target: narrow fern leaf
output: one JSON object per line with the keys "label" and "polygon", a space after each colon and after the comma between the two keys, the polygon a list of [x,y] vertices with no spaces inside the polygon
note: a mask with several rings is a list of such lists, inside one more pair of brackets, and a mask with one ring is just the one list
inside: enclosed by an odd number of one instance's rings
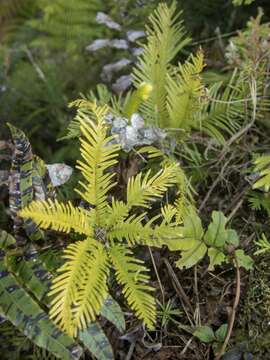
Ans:
{"label": "narrow fern leaf", "polygon": [[105,318],[113,324],[119,331],[120,332],[124,332],[126,328],[125,320],[123,312],[121,308],[117,302],[109,295],[104,302],[100,312],[101,316]]}
{"label": "narrow fern leaf", "polygon": [[10,322],[35,344],[38,346],[46,349],[57,357],[66,360],[72,360],[79,359],[82,354],[82,349],[70,338],[59,330],[53,323],[48,316],[18,283],[12,274],[8,272],[4,264],[3,258],[1,258],[0,263],[0,313],[4,315]]}
{"label": "narrow fern leaf", "polygon": [[22,285],[26,288],[29,293],[33,294],[36,299],[45,304],[49,306],[49,302],[47,296],[50,286],[50,280],[52,276],[46,269],[43,265],[42,261],[38,257],[37,251],[32,251],[30,256],[25,256],[22,258],[18,258],[14,256],[9,256],[6,261],[8,266],[9,271],[10,271],[15,275]]}
{"label": "narrow fern leaf", "polygon": [[11,246],[15,246],[13,245],[16,244],[16,239],[10,234],[3,230],[0,230],[0,249],[6,249]]}
{"label": "narrow fern leaf", "polygon": [[79,241],[74,244],[69,245],[65,250],[64,257],[67,261],[59,268],[58,272],[60,273],[52,282],[51,290],[48,296],[54,296],[51,302],[50,316],[63,330],[72,336],[74,335],[74,325],[73,320],[72,307],[76,301],[78,293],[78,287],[84,278],[84,270],[88,263],[90,254],[96,241],[89,238],[83,241]]}
{"label": "narrow fern leaf", "polygon": [[116,245],[110,248],[110,257],[116,272],[116,277],[118,281],[123,287],[123,293],[128,303],[135,313],[138,318],[144,321],[144,322],[149,329],[153,329],[156,318],[156,313],[155,298],[150,294],[154,289],[148,284],[149,280],[149,276],[146,274],[147,270],[142,261],[135,258],[130,250],[124,246],[120,245]]}
{"label": "narrow fern leaf", "polygon": [[77,328],[86,329],[89,323],[90,322],[95,320],[97,315],[99,315],[103,304],[108,294],[107,279],[109,266],[109,260],[107,254],[102,245],[97,244],[92,250],[88,257],[88,261],[82,264],[83,275],[80,281],[77,285],[78,287],[76,295],[76,300],[74,309],[72,310],[74,319],[74,333],[76,334]]}
{"label": "narrow fern leaf", "polygon": [[113,360],[114,356],[112,348],[110,343],[106,335],[99,324],[95,322],[88,325],[87,329],[83,331],[79,331],[78,337],[90,352],[99,360]]}
{"label": "narrow fern leaf", "polygon": [[32,201],[34,197],[34,189],[33,185],[34,169],[33,155],[31,145],[24,132],[8,123],[14,144],[14,150],[12,158],[9,186],[9,206],[14,223],[14,233],[16,234],[21,226],[23,226],[28,236],[33,240],[37,240],[42,238],[43,234],[32,221],[31,219],[24,219],[24,221],[18,217],[18,212]]}
{"label": "narrow fern leaf", "polygon": [[49,228],[54,230],[69,233],[72,229],[78,233],[90,236],[94,233],[91,225],[93,220],[91,216],[91,212],[87,211],[82,208],[78,207],[74,207],[71,202],[64,204],[57,201],[58,200],[53,201],[49,199],[50,200],[44,201],[35,201],[22,210],[20,211],[19,215],[24,218],[31,218],[36,224],[42,228],[47,229]]}

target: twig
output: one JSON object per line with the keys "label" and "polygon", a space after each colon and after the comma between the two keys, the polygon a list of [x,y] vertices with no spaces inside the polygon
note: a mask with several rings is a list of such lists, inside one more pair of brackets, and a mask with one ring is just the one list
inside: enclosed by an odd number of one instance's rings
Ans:
{"label": "twig", "polygon": [[24,50],[27,55],[28,58],[30,62],[36,71],[39,77],[43,82],[47,83],[46,77],[45,76],[43,72],[36,62],[35,61],[31,52],[26,46],[24,49]]}
{"label": "twig", "polygon": [[212,184],[212,185],[206,195],[199,208],[199,213],[204,208],[210,196],[223,176],[225,170],[229,163],[230,163],[232,156],[231,156],[229,160],[224,164],[217,178],[216,179]]}
{"label": "twig", "polygon": [[198,278],[197,269],[197,265],[195,265],[194,270],[194,289],[196,300],[196,307],[194,316],[195,320],[196,326],[201,326],[200,308],[199,294],[198,287]]}
{"label": "twig", "polygon": [[126,356],[125,360],[129,360],[131,359],[135,348],[136,343],[135,341],[131,343],[127,356]]}
{"label": "twig", "polygon": [[160,279],[159,274],[157,270],[156,264],[154,259],[152,251],[150,247],[148,247],[151,259],[155,273],[159,284],[160,289],[162,296],[162,304],[164,307],[165,303],[165,296],[163,287]]}
{"label": "twig", "polygon": [[232,310],[230,316],[228,323],[228,328],[227,332],[226,337],[219,353],[216,357],[215,360],[220,360],[222,355],[225,351],[232,333],[233,328],[235,320],[236,312],[239,303],[240,297],[240,271],[238,261],[235,255],[234,258],[236,269],[236,292]]}
{"label": "twig", "polygon": [[194,313],[194,310],[188,298],[175,273],[171,265],[167,259],[165,257],[164,261],[167,268],[172,278],[173,282],[174,285],[175,283],[176,289],[176,290],[180,295],[184,302],[192,313]]}

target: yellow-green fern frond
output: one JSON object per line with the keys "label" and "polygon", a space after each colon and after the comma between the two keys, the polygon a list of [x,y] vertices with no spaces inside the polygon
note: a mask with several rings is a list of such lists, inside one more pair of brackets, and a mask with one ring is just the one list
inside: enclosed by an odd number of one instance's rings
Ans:
{"label": "yellow-green fern frond", "polygon": [[121,242],[125,239],[129,245],[132,245],[139,242],[139,238],[144,237],[142,238],[148,237],[149,233],[148,229],[143,226],[142,222],[146,214],[144,213],[137,216],[133,214],[124,221],[120,221],[114,224],[114,225],[110,231],[108,231],[107,235],[110,240],[116,239]]}
{"label": "yellow-green fern frond", "polygon": [[78,328],[85,329],[88,323],[95,320],[97,315],[99,314],[104,301],[108,294],[107,279],[109,267],[109,261],[107,253],[99,243],[91,252],[89,255],[88,261],[82,264],[82,277],[78,285],[75,308],[73,309],[74,323],[74,329],[75,335]]}
{"label": "yellow-green fern frond", "polygon": [[112,198],[112,202],[111,207],[109,204],[108,207],[108,216],[106,222],[106,226],[109,230],[112,226],[113,228],[117,223],[121,222],[127,217],[129,212],[129,208],[127,204],[122,201],[116,200],[113,196]]}
{"label": "yellow-green fern frond", "polygon": [[80,150],[84,161],[78,161],[77,167],[81,172],[87,183],[80,182],[80,184],[85,191],[77,191],[87,202],[95,207],[97,213],[98,221],[99,222],[103,213],[103,216],[107,206],[106,196],[109,190],[115,185],[112,181],[113,173],[105,173],[106,170],[117,162],[116,158],[118,154],[119,145],[111,144],[113,137],[107,137],[106,132],[107,129],[104,118],[104,113],[98,106],[94,105],[93,112],[96,118],[96,122],[91,120],[87,122],[82,119],[80,120],[82,137],[80,138],[81,146]]}
{"label": "yellow-green fern frond", "polygon": [[125,247],[120,245],[115,245],[110,250],[110,256],[116,272],[116,277],[118,281],[123,287],[123,293],[126,298],[128,303],[135,313],[138,318],[144,321],[144,322],[149,329],[152,329],[156,318],[155,298],[150,294],[154,289],[147,284],[149,281],[149,276],[146,274],[147,270],[142,261],[134,258],[133,253]]}
{"label": "yellow-green fern frond", "polygon": [[67,261],[58,269],[59,274],[52,282],[51,290],[49,295],[54,297],[51,302],[50,316],[63,330],[71,336],[74,336],[74,325],[72,308],[76,302],[77,304],[78,289],[80,285],[84,280],[85,275],[84,271],[89,262],[90,255],[95,246],[95,240],[89,238],[83,241],[79,241],[74,244],[69,245],[64,252],[64,257]]}
{"label": "yellow-green fern frond", "polygon": [[154,12],[149,18],[150,25],[146,27],[147,43],[144,47],[144,52],[139,58],[138,63],[133,72],[135,86],[137,87],[143,82],[151,84],[153,88],[148,100],[143,104],[142,109],[145,114],[152,122],[160,126],[167,118],[166,99],[167,93],[166,89],[167,83],[167,74],[171,71],[171,67],[170,63],[178,53],[191,40],[187,37],[183,27],[183,23],[180,19],[181,13],[176,13],[176,3],[174,0],[170,6],[164,3],[159,4],[158,8]]}
{"label": "yellow-green fern frond", "polygon": [[198,118],[198,111],[200,110],[201,98],[204,92],[204,89],[200,75],[204,67],[204,60],[202,51],[199,51],[196,56],[191,55],[190,61],[188,61],[182,65],[178,65],[177,73],[173,75],[168,75],[168,82],[167,89],[168,93],[167,102],[167,108],[169,115],[169,120],[166,125],[172,128],[181,128],[189,131],[195,124]]}
{"label": "yellow-green fern frond", "polygon": [[257,158],[254,163],[255,163],[255,172],[258,172],[260,177],[254,184],[253,187],[254,189],[263,188],[264,188],[266,192],[269,191],[270,187],[270,155],[264,155]]}
{"label": "yellow-green fern frond", "polygon": [[93,232],[92,224],[93,222],[93,217],[92,215],[94,211],[92,212],[87,211],[82,208],[78,207],[74,207],[70,201],[66,204],[58,202],[57,200],[53,201],[49,199],[50,200],[44,201],[34,201],[24,208],[19,212],[19,216],[26,218],[30,218],[39,226],[44,229],[51,229],[68,233],[72,230],[80,234],[83,234],[88,236],[92,236]]}
{"label": "yellow-green fern frond", "polygon": [[177,164],[172,165],[168,166],[161,170],[156,174],[150,178],[150,172],[149,170],[143,178],[142,173],[141,173],[129,179],[127,187],[127,203],[129,207],[136,206],[149,207],[148,203],[162,197],[168,188],[176,183],[176,175]]}

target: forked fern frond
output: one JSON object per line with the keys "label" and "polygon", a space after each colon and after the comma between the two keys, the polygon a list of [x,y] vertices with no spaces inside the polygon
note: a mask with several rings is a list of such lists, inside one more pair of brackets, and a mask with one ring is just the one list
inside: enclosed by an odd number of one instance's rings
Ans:
{"label": "forked fern frond", "polygon": [[154,290],[151,286],[147,284],[149,281],[149,276],[146,274],[147,270],[142,261],[135,258],[132,252],[124,246],[116,245],[110,248],[110,256],[116,272],[116,277],[118,281],[123,287],[123,293],[129,305],[135,312],[138,318],[143,320],[149,329],[153,329],[153,325],[155,321],[156,317],[155,299],[150,293]]}
{"label": "forked fern frond", "polygon": [[150,122],[154,123],[159,126],[162,125],[167,118],[166,99],[167,74],[171,72],[171,62],[180,50],[191,41],[186,35],[183,25],[183,21],[179,20],[182,12],[176,14],[176,0],[169,6],[164,3],[159,4],[158,8],[154,12],[149,18],[150,25],[146,26],[147,44],[144,46],[144,50],[138,61],[138,65],[134,68],[133,73],[134,83],[137,88],[143,82],[151,84],[153,88],[148,100],[142,105],[142,110],[147,116]]}
{"label": "forked fern frond", "polygon": [[176,74],[170,75],[168,73],[167,90],[168,94],[166,104],[169,116],[166,123],[162,125],[174,128],[180,128],[185,130],[189,130],[194,127],[198,119],[198,112],[201,107],[201,99],[204,93],[204,88],[200,74],[204,67],[204,59],[202,51],[199,51],[196,56],[191,55],[190,60],[184,63],[183,65],[179,63]]}
{"label": "forked fern frond", "polygon": [[143,178],[141,173],[129,179],[127,187],[127,203],[129,207],[136,206],[149,207],[148,203],[154,201],[158,198],[162,197],[168,188],[176,183],[176,175],[177,164],[172,165],[168,166],[161,170],[156,174],[150,178],[150,171],[147,172]]}
{"label": "forked fern frond", "polygon": [[93,235],[93,226],[92,228],[93,217],[89,211],[86,211],[82,208],[78,207],[74,207],[71,202],[66,203],[66,204],[58,202],[57,200],[53,201],[50,198],[46,201],[34,201],[20,211],[19,215],[24,218],[30,218],[39,226],[44,229],[51,229],[68,233],[72,230],[80,234],[85,234],[83,235],[89,236]]}
{"label": "forked fern frond", "polygon": [[92,251],[94,250],[95,240],[88,238],[86,240],[77,242],[68,246],[64,252],[64,257],[67,261],[58,269],[59,275],[53,279],[51,289],[49,295],[54,297],[51,302],[50,316],[59,326],[71,336],[76,332],[76,328],[74,328],[73,311],[74,304],[77,304],[78,290],[80,284],[84,281],[85,277],[84,271],[88,264]]}

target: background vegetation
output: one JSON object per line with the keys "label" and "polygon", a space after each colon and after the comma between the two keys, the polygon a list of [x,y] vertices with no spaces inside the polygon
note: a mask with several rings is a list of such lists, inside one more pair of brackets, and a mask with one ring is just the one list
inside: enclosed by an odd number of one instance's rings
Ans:
{"label": "background vegetation", "polygon": [[[177,18],[171,23],[172,33],[161,32],[168,27],[166,16],[161,11],[158,25],[148,28],[148,38],[142,36],[133,41],[128,35],[131,30],[144,31],[160,1],[152,0],[54,0],[0,0],[0,141],[0,229],[0,266],[0,315],[4,317],[0,325],[1,352],[5,359],[64,359],[87,358],[110,359],[115,354],[116,359],[217,359],[227,349],[222,359],[270,359],[269,344],[269,241],[269,125],[270,5],[268,0],[242,1],[219,0],[174,1]],[[118,188],[108,196],[108,207],[116,193],[120,194],[119,203],[124,199],[130,177],[141,171],[145,175],[150,168],[154,173],[176,161],[180,167],[174,179],[163,185],[167,201],[177,209],[165,226],[182,227],[194,241],[193,249],[162,247],[162,243],[141,242],[147,251],[136,245],[133,255],[144,261],[151,270],[151,287],[155,289],[157,310],[155,327],[149,330],[131,313],[121,295],[120,286],[125,284],[124,275],[118,272],[108,280],[112,294],[117,302],[110,298],[103,306],[100,319],[85,330],[78,333],[76,342],[64,333],[60,332],[48,316],[49,301],[46,295],[50,286],[50,279],[62,265],[61,254],[71,241],[80,246],[83,232],[63,234],[50,230],[44,234],[31,222],[25,225],[17,216],[17,211],[41,194],[53,200],[55,192],[60,200],[72,200],[74,205],[88,210],[98,205],[78,196],[73,187],[86,175],[75,171],[67,183],[57,188],[48,175],[45,164],[64,163],[74,168],[80,156],[80,118],[86,116],[102,122],[87,102],[96,98],[98,107],[108,106],[114,132],[118,131],[115,121],[120,117],[129,118],[138,111],[148,126],[154,125],[169,134],[164,141],[161,131],[153,142],[159,150],[141,151],[142,143],[121,142],[120,162],[112,170],[117,174]],[[155,204],[144,219],[143,203],[134,203],[135,209],[128,222],[137,218],[136,226],[145,226],[151,217],[159,216],[160,206]],[[133,245],[132,237],[138,228],[117,235]],[[13,174],[23,174],[22,178],[6,177],[11,161]],[[143,307],[144,317],[135,305],[131,306],[140,319],[145,319],[147,312]],[[58,230],[64,229],[49,222],[42,227]],[[34,178],[24,177],[30,163]],[[23,165],[16,163],[21,150],[23,146]],[[107,40],[107,46],[96,48],[100,39]],[[31,305],[20,309],[20,297]],[[16,314],[2,304],[15,304]],[[202,252],[197,259],[193,254],[199,245]],[[25,246],[26,237],[38,243]],[[132,86],[119,91],[119,86],[127,83]],[[14,195],[21,183],[19,201]],[[138,274],[146,268],[136,263]],[[106,13],[111,18],[106,20],[98,13]],[[123,258],[130,255],[123,246]],[[145,88],[143,84],[150,84],[155,90]],[[215,230],[221,243],[216,245]],[[33,218],[36,224],[42,224],[42,220]],[[82,102],[69,103],[82,97]],[[172,1],[163,1],[170,8]],[[46,329],[46,337],[39,336]],[[144,54],[139,51],[145,45]],[[32,152],[41,158],[32,157]],[[134,80],[130,83],[131,72]]]}

